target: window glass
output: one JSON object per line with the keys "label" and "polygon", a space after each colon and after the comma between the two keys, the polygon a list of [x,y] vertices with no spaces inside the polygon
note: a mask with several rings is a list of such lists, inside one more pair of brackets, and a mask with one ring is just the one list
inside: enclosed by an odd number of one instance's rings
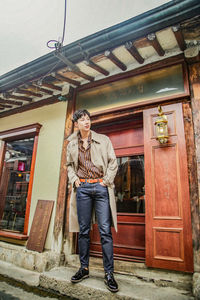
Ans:
{"label": "window glass", "polygon": [[87,109],[91,112],[94,112],[106,109],[109,109],[121,106],[130,105],[134,103],[140,103],[144,101],[150,100],[161,99],[166,97],[179,95],[185,92],[182,64],[173,66],[158,70],[156,70],[135,76],[106,84],[86,90],[82,91],[77,95],[76,104],[76,109]]}
{"label": "window glass", "polygon": [[28,139],[18,140],[6,143],[6,150],[4,163],[3,174],[1,185],[1,192],[0,215],[0,229],[14,231],[19,232],[23,232],[24,228],[24,224],[27,198],[30,175],[32,156],[33,150],[34,138],[30,138]]}
{"label": "window glass", "polygon": [[136,155],[138,156],[124,157],[117,158],[118,164],[118,171],[115,180],[115,194],[117,201],[117,211],[123,213],[145,213],[145,196],[144,173],[144,155]]}

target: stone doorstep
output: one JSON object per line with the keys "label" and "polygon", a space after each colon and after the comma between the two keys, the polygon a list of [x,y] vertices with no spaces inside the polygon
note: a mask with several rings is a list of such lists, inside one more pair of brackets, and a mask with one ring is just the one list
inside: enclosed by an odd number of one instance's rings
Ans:
{"label": "stone doorstep", "polygon": [[107,300],[119,299],[128,300],[192,300],[194,299],[189,291],[177,289],[172,287],[163,287],[157,286],[153,282],[149,282],[139,279],[134,276],[131,276],[119,274],[115,274],[115,277],[118,282],[120,291],[117,293],[112,293],[108,291],[104,283],[104,272],[101,270],[90,270],[90,277],[77,284],[72,284],[70,280],[71,276],[77,271],[77,268],[67,267],[57,267],[49,271],[41,273],[31,271],[20,268],[10,263],[0,261],[0,272],[3,276],[11,278],[19,282],[21,282],[33,287],[42,288],[50,292],[52,291],[64,295],[82,300],[89,299],[94,300],[98,299]]}
{"label": "stone doorstep", "polygon": [[13,264],[6,262],[0,260],[0,274],[4,276],[5,277],[11,278],[15,280],[26,284],[30,286],[36,287],[39,286],[39,281],[40,273],[28,270],[18,267]]}
{"label": "stone doorstep", "polygon": [[[181,272],[171,271],[152,268],[147,268],[144,263],[139,263],[115,260],[115,273],[120,274],[131,276],[135,276],[137,278],[147,282],[152,282],[159,286],[173,287],[177,289],[185,290],[191,292],[192,290],[192,274]],[[103,271],[102,258],[90,257],[90,270]],[[67,257],[68,265],[67,266],[74,267],[78,269],[80,265],[78,255],[71,255]]]}
{"label": "stone doorstep", "polygon": [[[158,286],[168,286],[177,288],[189,291],[191,291],[192,287],[192,275],[184,273],[155,269],[151,269],[146,267],[145,263],[138,263],[116,260],[115,261],[115,272],[126,275],[130,276],[134,276],[144,281],[149,282],[154,282]],[[41,272],[43,272],[59,266],[61,262],[61,256],[51,251],[46,251],[42,253],[37,253],[37,252],[28,250],[21,246],[13,245],[8,244],[4,242],[0,242],[0,261],[8,262],[26,270]],[[103,271],[102,258],[90,257],[90,271],[91,269]],[[68,266],[79,268],[79,259],[78,255],[66,255],[65,259]],[[62,265],[63,265],[64,260],[63,258]]]}
{"label": "stone doorstep", "polygon": [[152,282],[147,282],[143,280],[139,279],[134,276],[130,276],[119,274],[115,274],[115,278],[119,285],[119,293],[111,293],[106,287],[104,283],[104,272],[99,270],[90,269],[90,277],[80,282],[75,284],[71,283],[70,279],[73,274],[77,271],[77,268],[67,267],[59,267],[51,270],[47,272],[43,272],[40,276],[39,283],[40,287],[47,289],[56,291],[63,295],[82,300],[88,299],[95,300],[113,300],[115,299],[132,300],[193,300],[194,298],[189,291],[182,290],[171,287],[164,287],[158,286]]}

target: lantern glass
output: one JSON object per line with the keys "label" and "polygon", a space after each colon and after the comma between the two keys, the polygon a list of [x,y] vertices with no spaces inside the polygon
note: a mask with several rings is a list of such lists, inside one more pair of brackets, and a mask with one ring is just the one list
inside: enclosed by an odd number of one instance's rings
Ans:
{"label": "lantern glass", "polygon": [[167,143],[168,139],[168,125],[167,116],[164,115],[162,111],[161,107],[158,108],[159,112],[159,116],[157,118],[155,123],[156,127],[156,136],[160,143]]}

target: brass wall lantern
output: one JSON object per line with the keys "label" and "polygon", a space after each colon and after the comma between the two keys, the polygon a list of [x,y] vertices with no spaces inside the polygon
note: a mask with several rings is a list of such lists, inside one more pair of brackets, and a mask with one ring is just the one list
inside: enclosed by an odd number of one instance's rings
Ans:
{"label": "brass wall lantern", "polygon": [[159,140],[160,143],[163,144],[167,143],[168,139],[168,122],[166,114],[165,116],[160,105],[158,107],[158,117],[157,117],[155,122],[156,128],[156,139]]}

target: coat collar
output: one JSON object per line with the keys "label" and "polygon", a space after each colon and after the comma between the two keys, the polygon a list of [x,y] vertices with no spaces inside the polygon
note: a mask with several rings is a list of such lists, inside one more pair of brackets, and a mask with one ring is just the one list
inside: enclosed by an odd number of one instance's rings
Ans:
{"label": "coat collar", "polygon": [[[99,134],[92,130],[91,131],[91,139],[96,142],[99,143],[101,142],[101,139]],[[78,135],[79,131],[76,131],[67,138],[67,139],[70,143],[72,140],[78,142]]]}

